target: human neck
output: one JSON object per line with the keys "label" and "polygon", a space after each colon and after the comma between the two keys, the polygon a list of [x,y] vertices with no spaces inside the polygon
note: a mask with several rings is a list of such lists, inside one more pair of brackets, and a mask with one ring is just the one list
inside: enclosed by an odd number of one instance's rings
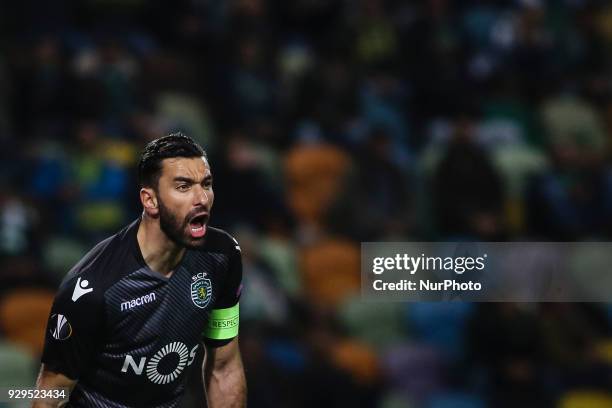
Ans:
{"label": "human neck", "polygon": [[137,240],[143,257],[146,263],[152,270],[169,277],[182,258],[185,252],[185,248],[178,245],[168,238],[166,234],[161,229],[159,225],[159,219],[153,219],[143,213],[137,234]]}

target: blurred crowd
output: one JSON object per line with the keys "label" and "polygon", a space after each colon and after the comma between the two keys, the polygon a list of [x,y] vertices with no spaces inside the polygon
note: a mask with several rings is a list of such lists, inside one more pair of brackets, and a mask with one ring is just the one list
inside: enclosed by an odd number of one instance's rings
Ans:
{"label": "blurred crowd", "polygon": [[14,386],[21,372],[24,383],[38,360],[49,302],[60,279],[92,245],[140,215],[135,167],[139,152],[149,140],[179,130],[200,142],[210,157],[216,196],[211,223],[235,234],[243,250],[245,291],[242,298],[241,347],[247,371],[250,407],[549,407],[612,407],[612,307],[604,304],[364,303],[359,298],[360,241],[540,240],[544,241],[609,240],[612,235],[612,4],[602,0],[432,0],[422,1],[342,0],[176,0],[100,0],[39,2],[24,0],[0,5],[0,383]]}

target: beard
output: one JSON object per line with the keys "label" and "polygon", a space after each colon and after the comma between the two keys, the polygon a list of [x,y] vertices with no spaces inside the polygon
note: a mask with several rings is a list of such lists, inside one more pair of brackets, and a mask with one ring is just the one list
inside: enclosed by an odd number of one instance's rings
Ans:
{"label": "beard", "polygon": [[171,241],[180,246],[190,249],[195,249],[202,245],[203,238],[193,238],[185,232],[189,224],[190,214],[188,214],[182,222],[177,215],[172,212],[169,208],[164,205],[160,197],[158,196],[160,229],[161,229]]}

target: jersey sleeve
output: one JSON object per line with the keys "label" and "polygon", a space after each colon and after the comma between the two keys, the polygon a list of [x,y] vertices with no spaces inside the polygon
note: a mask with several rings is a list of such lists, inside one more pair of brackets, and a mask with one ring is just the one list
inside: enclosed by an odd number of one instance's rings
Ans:
{"label": "jersey sleeve", "polygon": [[103,295],[99,293],[102,289],[91,283],[83,276],[75,276],[64,281],[57,293],[50,314],[46,331],[44,348],[41,360],[47,370],[63,374],[69,378],[75,380],[79,379],[91,365],[102,338],[101,328],[103,327]]}
{"label": "jersey sleeve", "polygon": [[239,323],[239,301],[242,289],[242,265],[240,248],[237,242],[232,238],[232,247],[229,251],[227,272],[220,293],[216,300],[210,313],[207,325],[203,333],[203,339],[208,346],[217,347],[227,344],[238,335]]}

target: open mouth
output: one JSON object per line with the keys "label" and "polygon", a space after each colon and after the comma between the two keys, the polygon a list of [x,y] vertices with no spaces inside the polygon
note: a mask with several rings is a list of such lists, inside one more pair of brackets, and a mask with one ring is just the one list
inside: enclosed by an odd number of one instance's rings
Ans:
{"label": "open mouth", "polygon": [[200,238],[204,236],[206,232],[206,223],[208,222],[209,216],[206,212],[205,214],[200,214],[193,217],[189,222],[190,231],[192,237],[196,238]]}

